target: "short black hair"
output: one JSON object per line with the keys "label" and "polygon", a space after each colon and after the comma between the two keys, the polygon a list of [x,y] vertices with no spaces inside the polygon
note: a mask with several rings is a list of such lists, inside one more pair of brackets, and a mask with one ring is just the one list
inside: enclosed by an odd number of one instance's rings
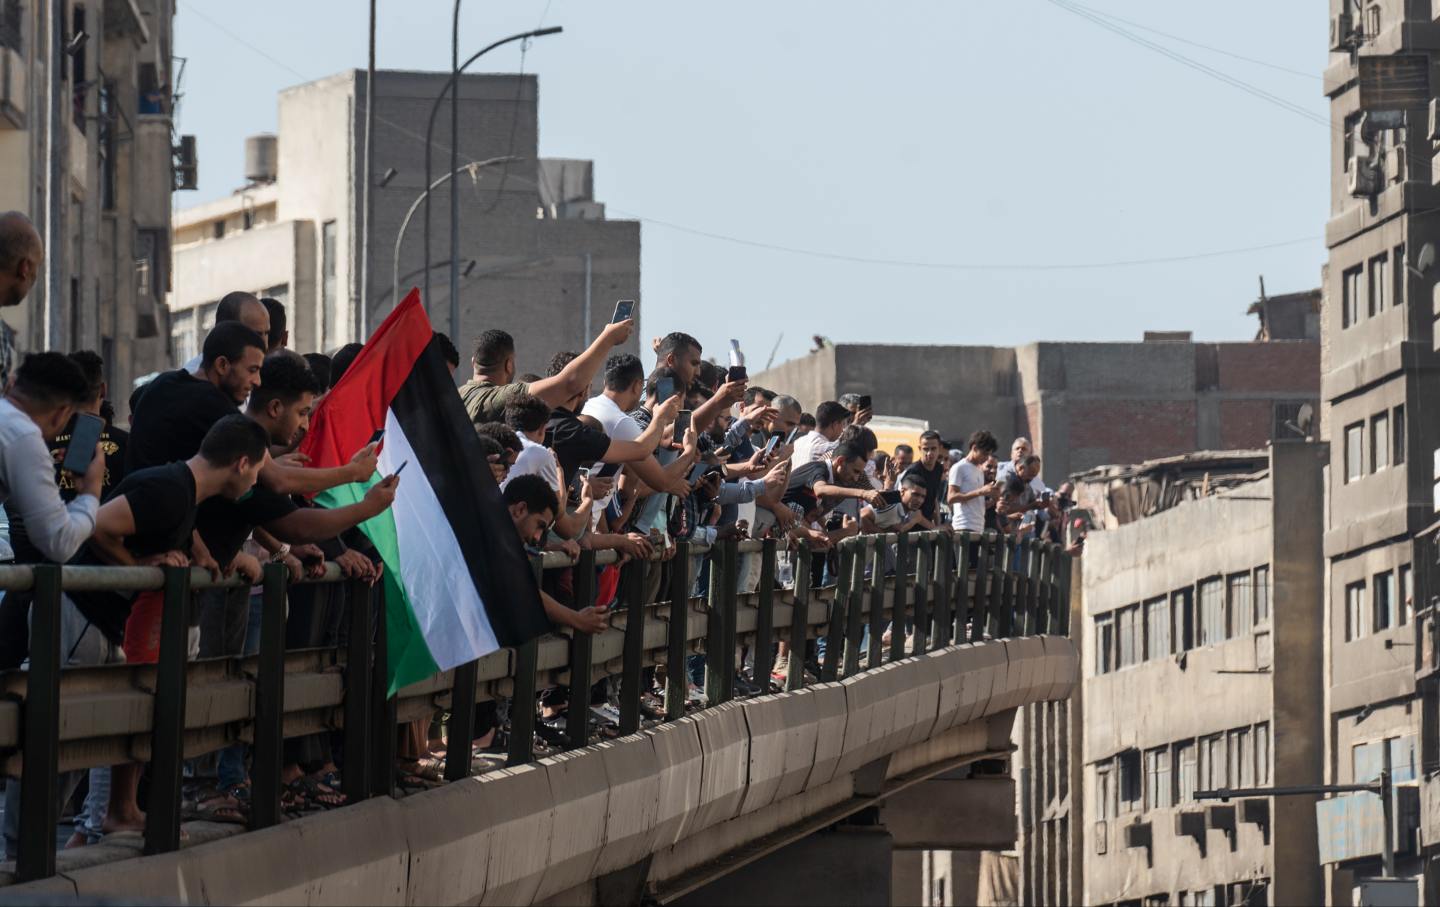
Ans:
{"label": "short black hair", "polygon": [[878,441],[873,431],[862,425],[849,425],[842,433],[836,441],[840,444],[848,444],[861,450],[866,458],[878,448]]}
{"label": "short black hair", "polygon": [[47,407],[73,406],[87,402],[88,383],[80,366],[65,354],[51,351],[26,354],[15,374],[14,389],[27,399]]}
{"label": "short black hair", "polygon": [[512,355],[515,351],[514,338],[504,330],[492,329],[482,333],[475,341],[473,356],[475,364],[482,368],[494,368],[502,365],[506,357]]}
{"label": "short black hair", "polygon": [[1041,462],[1041,457],[1038,455],[1033,453],[1028,455],[1023,459],[1022,464],[1026,466],[1033,465],[1039,465]]}
{"label": "short black hair", "polygon": [[79,366],[86,379],[88,391],[85,399],[81,403],[92,403],[99,399],[105,382],[104,373],[104,363],[102,357],[91,350],[80,350],[69,353],[69,358]]}
{"label": "short black hair", "polygon": [[488,458],[493,455],[499,455],[504,463],[506,450],[496,439],[489,435],[485,434],[481,434],[477,432],[477,440],[480,446],[481,455],[488,465]]}
{"label": "short black hair", "polygon": [[831,426],[842,421],[846,421],[851,417],[851,413],[846,408],[836,401],[825,401],[818,406],[815,415],[817,425],[822,428]]}
{"label": "short black hair", "polygon": [[922,444],[928,440],[933,440],[945,447],[942,438],[939,432],[934,430],[928,430],[921,433],[919,440]]}
{"label": "short black hair", "polygon": [[460,363],[460,355],[458,349],[450,338],[446,334],[439,332],[434,332],[433,340],[440,349],[447,363],[453,367],[458,368]]}
{"label": "short black hair", "polygon": [[1027,487],[1028,483],[1017,474],[1013,472],[1007,474],[1004,487],[1004,493],[1012,497],[1023,495]]}
{"label": "short black hair", "polygon": [[920,472],[916,471],[907,471],[900,477],[900,484],[907,485],[928,492],[928,488],[924,479]]}
{"label": "short black hair", "polygon": [[757,385],[748,385],[743,397],[744,404],[747,406],[753,405],[757,398],[763,398],[768,405],[777,396],[776,392],[767,389]]}
{"label": "short black hair", "polygon": [[246,291],[233,291],[224,295],[217,305],[215,313],[215,324],[240,321],[242,308],[248,302],[261,302],[254,294]]}
{"label": "short black hair", "polygon": [[998,448],[998,442],[991,432],[982,429],[975,432],[968,438],[967,449],[977,449],[986,454],[993,454]]}
{"label": "short black hair", "polygon": [[515,398],[505,405],[503,412],[505,424],[517,432],[527,433],[536,431],[545,426],[549,420],[551,409],[544,401],[526,393]]}
{"label": "short black hair", "polygon": [[251,346],[263,354],[267,352],[266,345],[258,333],[238,321],[219,322],[211,329],[204,342],[202,352],[202,368],[208,368],[221,358],[236,361],[243,357],[245,350]]}
{"label": "short black hair", "polygon": [[678,375],[674,369],[667,367],[660,367],[653,370],[646,382],[645,393],[646,397],[654,397],[658,392],[658,384],[660,380],[669,379],[675,383],[675,389],[677,393],[687,390],[679,387]]}
{"label": "short black hair", "polygon": [[571,351],[562,351],[554,354],[550,362],[547,374],[550,377],[558,376],[574,359],[578,358],[578,353]]}
{"label": "short black hair", "polygon": [[340,382],[343,376],[363,348],[363,343],[353,342],[340,347],[331,359],[330,384],[332,388]]}
{"label": "short black hair", "polygon": [[816,417],[812,414],[802,412],[798,422],[798,427],[801,427],[813,430],[817,427],[817,422]]}
{"label": "short black hair", "polygon": [[287,351],[278,351],[266,358],[262,365],[260,386],[252,390],[247,408],[259,412],[272,400],[278,400],[288,407],[306,393],[317,395],[322,392],[320,383],[303,357],[298,354]]}
{"label": "short black hair", "polygon": [[328,390],[331,385],[331,358],[321,353],[305,353],[303,357],[322,388]]}
{"label": "short black hair", "polygon": [[533,474],[514,476],[507,482],[502,494],[505,504],[509,506],[519,503],[524,503],[530,513],[541,513],[548,510],[553,514],[559,516],[559,503],[555,491],[543,477]]}
{"label": "short black hair", "polygon": [[696,383],[702,385],[707,395],[712,394],[717,387],[724,382],[726,371],[716,364],[711,362],[702,360],[695,379]]}
{"label": "short black hair", "polygon": [[902,450],[913,457],[914,453],[914,448],[910,445],[901,443],[894,446],[893,456],[898,456]]}
{"label": "short black hair", "polygon": [[672,332],[662,338],[656,351],[658,358],[662,359],[672,353],[677,353],[687,349],[694,349],[697,354],[703,352],[703,348],[698,340],[692,336],[682,332]]}
{"label": "short black hair", "polygon": [[500,444],[503,449],[518,453],[523,447],[516,432],[503,422],[488,422],[477,425],[475,429],[478,435],[490,437]]}
{"label": "short black hair", "polygon": [[286,311],[283,303],[274,298],[266,297],[258,300],[264,305],[268,312],[270,328],[270,338],[272,342],[282,333],[286,331],[288,326]]}
{"label": "short black hair", "polygon": [[254,420],[237,413],[222,417],[212,425],[202,440],[199,453],[210,464],[223,467],[233,465],[242,457],[248,458],[252,463],[263,461],[270,439],[264,428]]}
{"label": "short black hair", "polygon": [[633,354],[624,353],[611,356],[605,364],[605,389],[615,392],[627,391],[635,382],[644,380],[645,376],[644,368],[639,358]]}
{"label": "short black hair", "polygon": [[517,376],[516,380],[521,383],[530,384],[543,380],[542,376],[534,373],[524,373]]}
{"label": "short black hair", "polygon": [[853,442],[841,442],[834,447],[831,454],[832,459],[858,459],[863,460],[867,459],[867,454],[862,448]]}

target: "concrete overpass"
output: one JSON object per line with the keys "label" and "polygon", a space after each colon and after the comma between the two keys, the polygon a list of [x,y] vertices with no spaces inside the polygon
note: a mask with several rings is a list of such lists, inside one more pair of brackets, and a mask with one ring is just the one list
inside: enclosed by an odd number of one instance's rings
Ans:
{"label": "concrete overpass", "polygon": [[[1007,846],[1015,827],[1013,786],[1003,774],[1015,710],[1022,705],[1067,699],[1079,677],[1076,650],[1065,636],[1033,634],[1036,628],[1062,629],[1068,614],[1068,561],[1052,549],[1026,548],[1017,555],[988,539],[980,569],[970,569],[947,538],[916,538],[921,555],[903,580],[868,581],[862,568],[883,553],[883,542],[860,540],[843,551],[837,587],[744,597],[714,582],[710,599],[685,600],[687,640],[760,643],[766,627],[803,627],[804,637],[832,636],[835,680],[713,705],[691,715],[538,761],[514,760],[508,768],[400,799],[380,795],[328,813],[201,843],[218,829],[194,827],[191,847],[139,857],[139,843],[102,845],[60,855],[57,875],[0,889],[0,900],[112,897],[196,903],[572,904],[669,903],[889,903],[894,850]],[[641,639],[648,664],[667,661],[676,620],[642,608],[645,619],[594,640],[592,677],[639,670],[624,657],[626,639]],[[863,646],[861,632],[898,612],[923,627],[916,650],[884,662],[877,634],[871,640],[874,668],[844,670]],[[285,716],[315,715],[316,685],[299,669],[286,677],[286,690],[309,691]],[[515,676],[481,666],[475,691],[481,697],[515,690]],[[447,677],[427,692],[402,691],[401,701],[434,709]],[[718,569],[733,568],[742,549],[711,551]],[[774,546],[756,547],[770,571]],[[0,746],[7,736],[5,711],[0,707]],[[613,649],[622,664],[606,664]]]}

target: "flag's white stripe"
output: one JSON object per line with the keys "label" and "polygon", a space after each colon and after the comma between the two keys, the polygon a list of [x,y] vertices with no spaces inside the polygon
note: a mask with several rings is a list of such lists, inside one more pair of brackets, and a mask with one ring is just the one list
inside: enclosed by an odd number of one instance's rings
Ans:
{"label": "flag's white stripe", "polygon": [[381,475],[390,475],[403,463],[409,462],[402,474],[392,510],[400,553],[401,579],[426,644],[440,670],[448,670],[500,648],[446,515],[393,411],[387,411],[384,445],[378,462]]}

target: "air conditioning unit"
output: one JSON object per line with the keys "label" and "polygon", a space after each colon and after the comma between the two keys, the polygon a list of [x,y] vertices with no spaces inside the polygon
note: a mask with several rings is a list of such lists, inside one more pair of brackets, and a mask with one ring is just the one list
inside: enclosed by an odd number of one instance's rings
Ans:
{"label": "air conditioning unit", "polygon": [[1429,102],[1428,113],[1428,137],[1432,142],[1440,140],[1440,99],[1431,99]]}
{"label": "air conditioning unit", "polygon": [[1330,21],[1330,51],[1335,52],[1342,52],[1350,49],[1353,37],[1353,21],[1350,13],[1346,12],[1332,17]]}
{"label": "air conditioning unit", "polygon": [[1372,197],[1380,191],[1380,175],[1370,163],[1368,158],[1356,155],[1351,157],[1347,177],[1347,193],[1353,197]]}
{"label": "air conditioning unit", "polygon": [[1405,175],[1405,149],[1403,145],[1396,145],[1387,152],[1384,159],[1384,177],[1387,185],[1404,181]]}
{"label": "air conditioning unit", "polygon": [[8,128],[21,129],[26,128],[28,93],[26,60],[15,51],[7,47],[0,47],[0,129]]}

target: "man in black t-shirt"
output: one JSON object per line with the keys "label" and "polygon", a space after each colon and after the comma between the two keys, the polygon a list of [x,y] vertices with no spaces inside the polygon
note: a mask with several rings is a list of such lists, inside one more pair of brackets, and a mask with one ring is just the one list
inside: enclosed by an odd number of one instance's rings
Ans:
{"label": "man in black t-shirt", "polygon": [[[190,562],[190,545],[198,504],[213,498],[237,499],[251,490],[268,455],[268,439],[261,426],[233,412],[215,423],[202,440],[199,453],[187,461],[146,468],[129,474],[118,484],[97,514],[95,535],[72,563],[78,564],[187,566]],[[156,661],[164,598],[161,592],[71,591],[62,598],[62,623],[76,624],[76,611],[86,626],[66,648],[70,664],[84,664],[118,660],[148,663]],[[144,828],[144,817],[135,801],[140,766],[130,763],[113,767],[110,801],[103,826],[104,833]],[[123,641],[126,659],[118,659],[109,654]]]}
{"label": "man in black t-shirt", "polygon": [[938,432],[932,430],[922,433],[919,442],[919,459],[898,476],[896,484],[907,475],[918,475],[925,485],[926,497],[920,512],[926,519],[934,523],[937,519],[940,500],[944,500],[947,483],[947,465],[943,456],[942,443]]}

